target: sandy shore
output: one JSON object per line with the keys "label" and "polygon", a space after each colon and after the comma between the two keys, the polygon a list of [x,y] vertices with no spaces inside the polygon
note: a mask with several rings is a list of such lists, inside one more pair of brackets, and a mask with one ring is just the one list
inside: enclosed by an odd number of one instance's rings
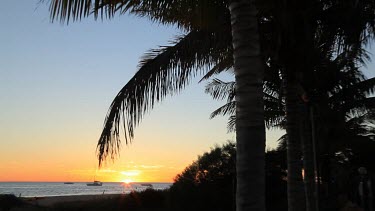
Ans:
{"label": "sandy shore", "polygon": [[51,206],[57,203],[69,202],[86,201],[101,199],[110,198],[122,195],[124,194],[101,194],[99,195],[77,195],[61,196],[57,196],[37,197],[28,197],[22,198],[26,201],[31,203],[31,204],[43,206]]}

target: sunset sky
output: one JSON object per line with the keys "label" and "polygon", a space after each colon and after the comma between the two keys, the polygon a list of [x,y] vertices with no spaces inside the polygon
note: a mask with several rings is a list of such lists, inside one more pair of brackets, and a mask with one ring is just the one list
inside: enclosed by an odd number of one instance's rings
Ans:
{"label": "sunset sky", "polygon": [[[39,0],[4,0],[0,9],[1,42],[0,49],[0,181],[91,181],[95,179],[103,181],[115,181],[172,182],[174,177],[201,154],[216,144],[221,144],[229,140],[235,141],[235,135],[226,131],[226,117],[209,120],[209,113],[224,103],[212,100],[210,96],[204,93],[205,82],[197,84],[199,77],[186,89],[178,95],[166,99],[147,115],[135,132],[135,138],[132,144],[122,146],[121,157],[113,162],[109,161],[102,169],[98,170],[95,150],[107,110],[112,100],[117,93],[136,71],[139,59],[147,50],[166,44],[180,33],[176,28],[163,26],[141,19],[126,15],[117,17],[111,20],[95,21],[90,18],[69,25],[49,22],[48,4],[38,4]],[[274,147],[282,131],[267,131],[267,147]],[[225,80],[233,80],[233,76],[226,74],[220,77]],[[374,66],[370,64],[369,69]]]}

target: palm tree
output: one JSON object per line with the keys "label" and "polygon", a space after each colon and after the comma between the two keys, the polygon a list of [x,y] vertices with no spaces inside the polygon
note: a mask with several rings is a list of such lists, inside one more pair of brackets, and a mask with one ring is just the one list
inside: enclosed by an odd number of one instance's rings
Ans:
{"label": "palm tree", "polygon": [[[262,94],[263,72],[263,64],[260,51],[258,30],[257,11],[253,1],[231,1],[228,6],[227,14],[230,14],[231,20],[234,67],[237,85],[237,110],[236,114],[237,142],[237,210],[265,210],[264,193],[265,186],[264,177],[265,130],[263,119],[263,98]],[[118,152],[120,144],[119,129],[120,120],[126,121],[125,129],[132,138],[134,125],[138,124],[143,112],[153,106],[153,103],[172,91],[180,90],[186,83],[188,76],[182,63],[178,68],[185,70],[177,73],[178,77],[163,75],[163,71],[156,71],[150,74],[154,78],[145,78],[141,76],[138,80],[134,80],[134,85],[139,92],[130,93],[137,97],[137,102],[127,102],[123,100],[129,94],[122,89],[113,102],[106,120],[106,124],[98,144],[100,163],[109,155],[113,158]],[[195,7],[192,2],[172,1],[103,1],[97,0],[92,2],[88,0],[73,1],[53,0],[51,4],[51,17],[69,21],[70,16],[74,20],[90,14],[93,7],[95,16],[104,11],[109,16],[122,9],[136,11],[150,16],[163,22],[175,22],[175,13],[171,16],[166,13],[177,10],[181,5]],[[192,34],[196,31],[192,27],[205,28],[203,14],[201,10],[198,23],[180,22],[181,26],[186,26]],[[146,84],[151,80],[157,80],[162,77],[166,79],[160,82],[157,91]],[[206,8],[210,10],[211,1],[196,1],[202,11]],[[217,60],[210,60],[211,56],[202,64],[219,61]],[[200,66],[196,62],[199,58],[194,57],[192,62]],[[153,57],[152,61],[158,63],[157,57]],[[172,81],[177,85],[171,86],[168,82]],[[174,62],[172,68],[180,63]],[[140,87],[139,84],[147,86]],[[166,83],[166,88],[162,87]]]}
{"label": "palm tree", "polygon": [[[290,171],[300,171],[298,166],[300,156],[298,156],[297,139],[302,136],[298,134],[298,130],[294,127],[297,123],[297,119],[296,115],[303,110],[299,109],[301,100],[297,99],[314,88],[317,84],[312,82],[311,77],[316,70],[315,65],[322,64],[319,60],[319,55],[320,51],[315,50],[322,46],[325,50],[322,55],[326,52],[331,56],[333,51],[337,54],[344,52],[354,52],[354,54],[360,55],[360,49],[368,40],[374,28],[374,17],[373,12],[374,4],[368,1],[357,2],[351,1],[332,1],[317,2],[311,1],[302,3],[291,1],[291,2],[279,5],[282,16],[289,20],[280,23],[281,27],[285,33],[282,47],[289,49],[290,56],[287,54],[283,60],[286,68],[284,72],[284,77],[287,81],[285,87],[288,141],[287,145],[288,151],[288,177],[299,176],[295,178],[288,178],[288,181],[299,181],[301,175]],[[335,23],[331,22],[332,15],[336,17],[341,12],[348,13],[344,16],[349,17],[348,14],[358,15],[362,17],[359,21],[349,19],[339,20]],[[307,210],[314,210],[311,194],[311,190],[306,189]],[[290,204],[297,204],[293,207],[301,211],[302,207],[297,208],[298,204],[298,197],[292,197],[291,193],[289,198]],[[307,161],[311,154],[310,148],[305,147],[304,158]],[[289,190],[288,193],[297,192],[298,185],[294,186],[288,185]],[[310,175],[310,179],[305,182],[313,181],[312,174],[307,174],[306,176]],[[311,162],[305,162],[306,167],[311,166]],[[289,14],[283,14],[282,11],[289,11]],[[289,10],[283,10],[283,7],[289,8]],[[311,187],[311,185],[305,185],[305,188]],[[352,25],[358,26],[353,30]],[[303,26],[302,28],[292,26]],[[336,11],[336,15],[331,11]],[[322,81],[322,77],[318,79]]]}
{"label": "palm tree", "polygon": [[[373,99],[366,97],[366,94],[374,88],[374,79],[364,80],[364,76],[360,73],[357,66],[364,62],[362,58],[366,58],[366,54],[361,54],[343,53],[330,62],[333,51],[323,52],[319,53],[324,56],[321,61],[316,67],[316,75],[312,78],[316,78],[314,88],[323,95],[322,98],[326,95],[330,96],[324,107],[330,110],[323,116],[332,116],[334,121],[323,120],[319,125],[324,125],[324,128],[329,128],[333,125],[343,125],[338,123],[337,117],[344,122],[344,117],[354,110],[358,113],[358,108],[360,111],[373,109]],[[309,109],[312,109],[310,105],[303,105],[300,103],[298,112],[299,116],[298,121],[303,154],[304,174],[306,197],[306,206],[308,210],[315,210],[316,205],[315,189],[314,185],[315,181],[314,164],[314,154],[312,150],[312,143],[311,122]],[[233,126],[231,123],[234,117],[235,103],[234,97],[235,95],[234,82],[225,82],[215,79],[206,86],[206,92],[212,95],[214,99],[223,99],[227,98],[227,103],[213,112],[210,118],[220,115],[230,114],[229,128]],[[271,89],[269,77],[264,87],[266,124],[273,126],[271,123],[276,121],[277,123],[282,122],[285,117],[283,111],[274,102],[279,102],[280,94],[280,89]],[[311,100],[315,103],[317,97],[315,96],[311,99],[305,99],[305,103],[311,103]],[[335,131],[348,131],[340,126],[340,129],[335,129]],[[339,151],[334,151],[330,153],[333,155]],[[333,138],[325,138],[328,141]],[[329,145],[341,145],[338,143]],[[330,84],[325,82],[330,80]],[[331,141],[326,143],[333,143]]]}

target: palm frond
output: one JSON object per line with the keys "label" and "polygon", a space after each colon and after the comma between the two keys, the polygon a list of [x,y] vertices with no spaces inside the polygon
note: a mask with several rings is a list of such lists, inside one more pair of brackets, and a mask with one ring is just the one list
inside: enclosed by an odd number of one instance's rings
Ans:
{"label": "palm frond", "polygon": [[346,126],[352,134],[361,136],[373,137],[375,134],[375,109],[372,110],[361,114],[362,115],[354,116],[347,120],[346,125]]}
{"label": "palm frond", "polygon": [[227,127],[228,132],[232,132],[236,131],[235,122],[236,124],[236,118],[233,114],[233,116],[230,116],[228,120]]}
{"label": "palm frond", "polygon": [[145,1],[133,0],[50,0],[50,17],[52,21],[57,20],[69,23],[70,19],[76,21],[89,16],[94,15],[95,20],[99,17],[104,18],[112,18],[116,13],[123,14],[127,12],[137,14],[137,10],[139,15],[146,14],[146,10],[148,15],[155,14],[166,13],[169,11],[177,10],[176,9],[179,5],[177,1],[169,0],[164,1],[152,0]]}
{"label": "palm frond", "polygon": [[222,100],[227,98],[227,102],[229,102],[233,100],[235,95],[235,82],[225,82],[218,79],[213,79],[211,82],[206,85],[205,92],[209,94],[214,98],[212,99],[221,100]]}
{"label": "palm frond", "polygon": [[276,110],[267,110],[266,112],[265,110],[265,115],[264,120],[265,118],[265,124],[267,128],[267,129],[276,128],[281,129],[285,129],[286,123],[285,112],[280,111]]}
{"label": "palm frond", "polygon": [[368,79],[360,82],[348,88],[353,89],[359,91],[357,92],[362,92],[366,94],[366,95],[371,94],[373,94],[375,89],[375,76],[374,78]]}
{"label": "palm frond", "polygon": [[220,74],[220,73],[228,70],[232,68],[233,66],[233,53],[229,52],[230,54],[230,55],[228,54],[221,62],[216,65],[209,71],[203,76],[199,82],[201,82],[210,78],[214,75]]}
{"label": "palm frond", "polygon": [[236,103],[235,101],[231,101],[220,107],[211,113],[210,118],[211,119],[217,117],[215,116],[221,115],[223,116],[228,114],[232,116],[234,116],[236,111]]}
{"label": "palm frond", "polygon": [[65,22],[65,20],[68,24],[70,20],[76,21],[93,14],[96,20],[99,16],[103,17],[112,18],[118,8],[118,5],[129,6],[137,2],[138,1],[116,0],[50,0],[50,17],[52,21],[56,20],[60,20],[61,22]]}
{"label": "palm frond", "polygon": [[284,151],[287,150],[287,141],[288,137],[287,134],[282,135],[278,140],[277,139],[278,145],[276,149],[280,151]]}
{"label": "palm frond", "polygon": [[285,105],[283,101],[282,96],[281,82],[280,77],[273,77],[272,80],[269,76],[269,80],[264,82],[263,89],[264,97],[264,116],[265,124],[268,129],[273,128],[281,128],[284,126],[285,122]]}
{"label": "palm frond", "polygon": [[94,15],[95,19],[99,18],[112,18],[116,13],[121,14],[127,13],[149,18],[151,20],[159,23],[168,24],[175,24],[179,27],[189,30],[216,28],[224,23],[230,25],[229,12],[226,1],[194,0],[162,0],[164,1],[154,0],[143,1],[135,0],[50,0],[50,16],[52,21],[57,20],[68,23],[72,18],[74,22],[82,18]]}
{"label": "palm frond", "polygon": [[366,98],[358,100],[346,101],[348,102],[343,103],[341,110],[345,112],[354,117],[357,116],[361,116],[361,114],[366,113],[371,110],[374,110],[375,108],[375,97],[369,97],[367,98]]}
{"label": "palm frond", "polygon": [[[126,85],[122,88],[113,101],[110,107],[106,117],[103,130],[97,145],[99,165],[109,156],[113,159],[118,153],[121,141],[120,136],[120,127],[123,127],[126,144],[134,138],[134,129],[139,123],[145,112],[153,108],[155,103],[162,100],[165,96],[176,93],[187,85],[192,77],[194,77],[199,71],[214,65],[221,60],[221,51],[226,50],[227,44],[225,40],[219,41],[217,36],[218,32],[204,31],[193,31],[184,37],[180,37],[170,46],[163,47],[160,49],[151,51],[145,55],[140,63],[140,69]],[[122,121],[122,126],[119,125]]]}
{"label": "palm frond", "polygon": [[[176,24],[179,28],[183,28],[188,30],[203,29],[212,29],[220,27],[224,24],[230,26],[230,17],[227,2],[225,1],[197,0],[175,0],[157,1],[151,0],[153,1],[140,1],[142,2],[131,9],[130,13],[143,17],[146,17],[155,22],[167,24]],[[122,11],[121,9],[121,14],[128,10]]]}
{"label": "palm frond", "polygon": [[[369,108],[374,105],[372,103],[372,98],[368,98],[367,96],[373,94],[375,89],[375,77],[370,79],[364,80],[359,79],[358,82],[354,82],[350,83],[349,81],[344,81],[346,82],[337,89],[336,93],[332,93],[333,95],[329,97],[329,102],[335,109],[340,110],[347,112],[355,108]],[[354,79],[355,81],[355,77],[350,77],[350,78]],[[342,86],[345,85],[345,87]]]}

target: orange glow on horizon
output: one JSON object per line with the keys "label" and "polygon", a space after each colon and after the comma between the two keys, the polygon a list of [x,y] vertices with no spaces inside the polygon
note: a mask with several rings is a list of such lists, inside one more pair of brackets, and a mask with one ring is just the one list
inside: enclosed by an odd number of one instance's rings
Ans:
{"label": "orange glow on horizon", "polygon": [[127,185],[130,185],[128,184],[135,182],[131,179],[124,179],[122,182]]}
{"label": "orange glow on horizon", "polygon": [[0,164],[0,170],[3,174],[0,174],[0,181],[5,182],[90,182],[97,180],[104,182],[122,182],[126,183],[139,182],[172,182],[176,175],[182,171],[184,167],[177,167],[168,165],[144,164],[132,163],[128,164],[120,163],[99,169],[95,167],[86,167],[89,165],[68,165],[70,164],[63,165],[43,164],[27,162],[23,163],[5,162]]}

